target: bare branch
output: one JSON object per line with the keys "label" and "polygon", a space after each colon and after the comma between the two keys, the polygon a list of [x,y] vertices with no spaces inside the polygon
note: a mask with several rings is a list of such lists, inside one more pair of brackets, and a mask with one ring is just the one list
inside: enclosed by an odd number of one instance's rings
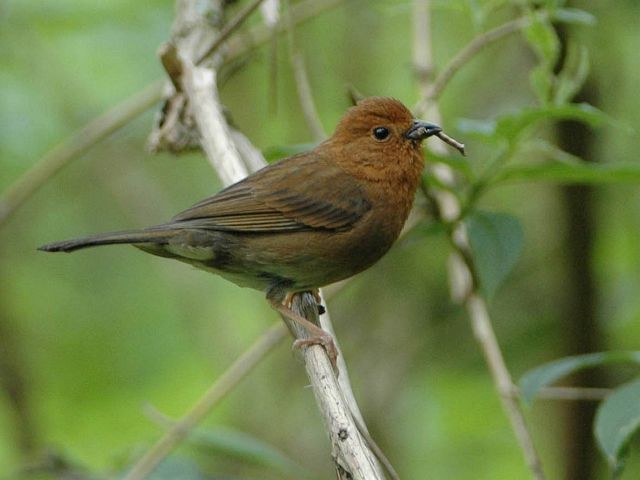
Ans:
{"label": "bare branch", "polygon": [[231,137],[230,131],[221,108],[221,104],[217,96],[216,77],[215,70],[199,67],[185,68],[182,85],[189,99],[189,104],[199,130],[201,146],[205,152],[207,160],[211,163],[225,185],[234,183],[247,176],[248,172]]}
{"label": "bare branch", "polygon": [[[336,376],[325,350],[321,346],[315,345],[304,349],[303,354],[306,370],[325,424],[325,429],[329,436],[332,447],[332,455],[336,464],[338,477],[342,479],[371,480],[383,480],[384,476],[374,455],[370,450],[366,439],[362,436]],[[294,296],[292,309],[314,323],[318,323],[318,307],[314,297],[309,291]],[[309,333],[297,324],[284,317],[283,319],[296,338],[307,338]],[[341,371],[340,377],[344,376]]]}

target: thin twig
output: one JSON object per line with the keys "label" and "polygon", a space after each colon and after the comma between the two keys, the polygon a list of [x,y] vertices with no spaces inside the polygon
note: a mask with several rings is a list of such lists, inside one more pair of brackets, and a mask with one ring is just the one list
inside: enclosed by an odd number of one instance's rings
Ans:
{"label": "thin twig", "polygon": [[129,471],[124,480],[141,480],[154,470],[157,466],[189,433],[192,428],[203,420],[205,416],[257,366],[261,361],[282,339],[286,337],[287,331],[282,323],[278,322],[268,330],[246,351],[242,354],[204,394],[184,416],[165,432],[161,439],[148,450]]}
{"label": "thin twig", "polygon": [[429,104],[440,96],[448,84],[458,71],[464,66],[476,55],[481,51],[488,46],[504,37],[523,29],[531,24],[531,20],[527,17],[523,17],[508,22],[484,33],[476,37],[452,58],[436,78],[430,88],[426,89],[424,94],[419,102],[415,105],[414,110],[419,116],[425,113]]}
{"label": "thin twig", "polygon": [[[486,302],[479,293],[477,283],[474,279],[475,266],[468,245],[468,240],[464,224],[459,223],[451,229],[451,242],[454,248],[449,262],[449,274],[452,296],[463,303],[470,319],[474,334],[483,352],[501,401],[524,456],[528,467],[535,479],[541,480],[545,478],[540,460],[536,451],[522,411],[519,404],[511,376],[505,362],[492,326]],[[429,108],[439,117],[435,100],[454,73],[458,71],[482,47],[503,36],[522,27],[520,20],[481,35],[475,40],[456,57],[445,71],[446,76],[441,75],[432,88],[422,88],[430,92],[417,106],[417,110],[423,113]],[[460,211],[460,204],[456,197],[439,190],[434,190],[433,195],[441,217],[446,222],[456,221]],[[453,173],[448,165],[441,164],[432,173],[446,184],[452,184]],[[428,55],[423,61],[423,67],[432,70],[429,64],[432,55]],[[432,50],[432,43],[429,36],[423,36],[428,43],[428,49]],[[430,0],[416,0],[416,4],[428,5]],[[425,14],[426,8],[416,8],[415,12]],[[414,20],[414,25],[421,26],[427,22]],[[414,34],[414,39],[420,37]]]}
{"label": "thin twig", "polygon": [[49,179],[64,167],[73,159],[83,154],[93,146],[127,124],[157,103],[161,96],[163,82],[158,81],[151,84],[111,109],[97,117],[48,152],[42,157],[26,172],[5,191],[0,199],[0,226],[28,199]]}
{"label": "thin twig", "polygon": [[287,8],[286,18],[287,20],[287,34],[290,62],[292,66],[299,100],[307,126],[315,141],[321,141],[325,139],[326,135],[318,114],[313,97],[311,88],[305,65],[303,56],[296,47],[294,28],[292,18],[291,8]]}
{"label": "thin twig", "polygon": [[304,62],[304,58],[300,52],[296,52],[292,54],[291,61],[297,88],[298,95],[305,119],[311,133],[315,141],[320,141],[326,138],[326,134],[320,121],[319,116],[312,98],[312,94],[309,80]]}
{"label": "thin twig", "polygon": [[466,298],[464,305],[470,318],[475,337],[482,349],[500,399],[525,458],[528,467],[535,479],[544,480],[545,477],[541,462],[537,453],[516,394],[511,376],[505,362],[490,319],[486,302],[475,290]]}
{"label": "thin twig", "polygon": [[244,22],[260,5],[265,0],[255,0],[249,4],[231,20],[230,20],[220,32],[215,40],[200,56],[196,57],[194,64],[199,65],[220,47]]}

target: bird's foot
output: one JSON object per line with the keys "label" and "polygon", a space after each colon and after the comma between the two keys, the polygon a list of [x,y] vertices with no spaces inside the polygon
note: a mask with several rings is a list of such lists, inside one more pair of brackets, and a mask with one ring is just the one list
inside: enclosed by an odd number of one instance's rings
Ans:
{"label": "bird's foot", "polygon": [[281,303],[273,299],[269,299],[272,307],[277,311],[286,317],[295,322],[311,335],[307,338],[301,338],[294,341],[293,348],[296,349],[306,348],[313,345],[319,345],[323,347],[331,363],[333,369],[337,377],[338,373],[337,360],[338,353],[332,336],[324,330],[292,309],[292,303],[294,294],[288,293]]}
{"label": "bird's foot", "polygon": [[320,329],[323,333],[322,334],[302,339],[296,339],[293,343],[292,349],[302,349],[314,345],[319,345],[323,347],[331,363],[332,368],[337,377],[339,371],[337,364],[337,359],[338,353],[332,336],[328,333]]}

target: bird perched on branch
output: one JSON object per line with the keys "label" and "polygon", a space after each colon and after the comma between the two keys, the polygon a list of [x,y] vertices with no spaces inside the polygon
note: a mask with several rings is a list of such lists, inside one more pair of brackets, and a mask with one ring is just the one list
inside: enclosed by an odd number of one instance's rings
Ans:
{"label": "bird perched on branch", "polygon": [[323,344],[335,363],[335,351],[331,336],[290,309],[291,294],[315,289],[349,277],[371,266],[385,254],[397,238],[409,213],[424,166],[421,141],[433,135],[443,135],[440,127],[414,118],[409,110],[399,101],[388,98],[372,97],[361,101],[345,113],[332,136],[309,152],[287,158],[264,168],[180,213],[167,223],[141,229],[102,234],[44,245],[39,250],[70,252],[81,248],[111,244],[129,244],[155,255],[176,259],[217,274],[239,285],[261,290],[275,309],[308,329],[312,338],[298,341],[298,345]]}

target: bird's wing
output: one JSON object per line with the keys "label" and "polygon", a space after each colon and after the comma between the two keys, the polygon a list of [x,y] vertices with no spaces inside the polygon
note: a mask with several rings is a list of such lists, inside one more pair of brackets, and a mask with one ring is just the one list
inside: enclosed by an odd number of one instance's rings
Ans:
{"label": "bird's wing", "polygon": [[211,197],[204,200],[174,217],[173,224],[185,227],[227,231],[264,232],[306,231],[315,229],[336,230],[348,230],[371,208],[363,191],[354,179],[334,164],[311,152],[283,160],[267,167]]}

